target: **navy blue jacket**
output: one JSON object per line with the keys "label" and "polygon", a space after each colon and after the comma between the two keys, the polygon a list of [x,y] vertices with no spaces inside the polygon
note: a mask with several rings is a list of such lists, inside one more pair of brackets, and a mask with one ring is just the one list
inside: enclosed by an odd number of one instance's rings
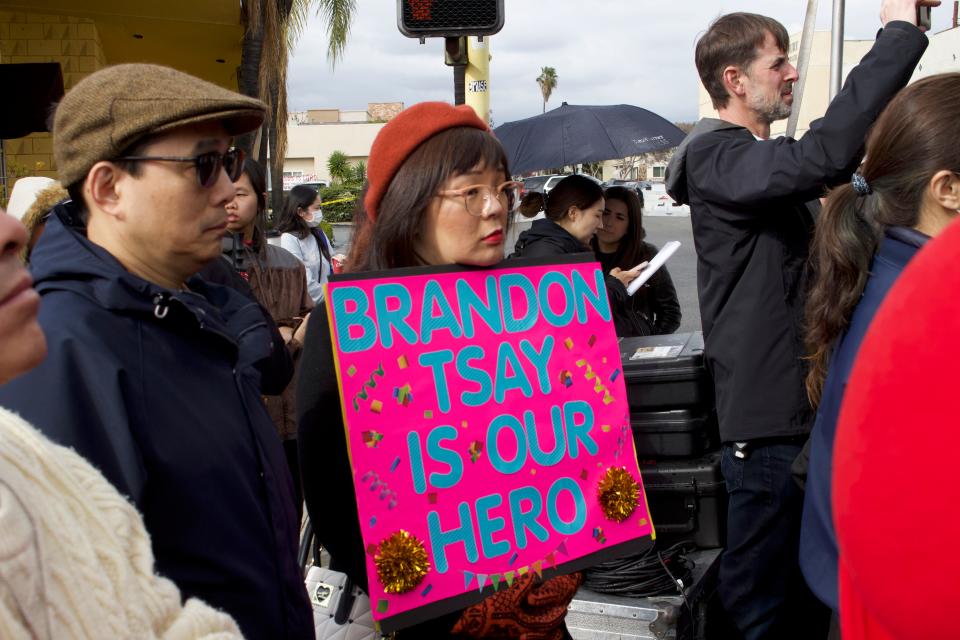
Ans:
{"label": "navy blue jacket", "polygon": [[194,278],[187,282],[191,292],[171,292],[131,274],[108,252],[89,241],[67,207],[57,208],[30,259],[36,286],[42,297],[39,321],[47,337],[49,354],[41,366],[0,388],[0,404],[17,412],[54,441],[71,447],[97,467],[118,490],[129,497],[143,515],[160,574],[173,580],[186,597],[196,596],[234,616],[246,638],[313,638],[312,614],[296,559],[298,532],[292,483],[282,446],[260,396],[260,374],[253,364],[269,353],[272,342],[260,306],[232,290]]}
{"label": "navy blue jacket", "polygon": [[811,437],[811,447],[803,513],[800,546],[800,565],[808,585],[817,597],[834,610],[838,612],[838,552],[831,507],[832,454],[838,418],[846,386],[862,341],[877,310],[891,287],[907,264],[929,238],[925,235],[909,228],[895,227],[888,229],[872,262],[862,298],[853,312],[848,329],[838,342],[832,356]]}

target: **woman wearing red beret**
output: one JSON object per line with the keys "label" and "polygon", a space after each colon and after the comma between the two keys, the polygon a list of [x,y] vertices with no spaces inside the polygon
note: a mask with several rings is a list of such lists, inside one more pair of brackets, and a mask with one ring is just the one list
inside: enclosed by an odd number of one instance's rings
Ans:
{"label": "woman wearing red beret", "polygon": [[[355,213],[353,240],[346,266],[350,273],[416,266],[452,264],[490,266],[503,260],[509,213],[517,197],[519,184],[511,181],[504,149],[470,107],[433,102],[411,106],[388,123],[376,137],[370,153],[363,206]],[[297,390],[300,453],[306,506],[321,545],[331,553],[331,568],[345,573],[358,585],[367,590],[364,551],[343,424],[336,417],[342,415],[326,313],[315,313],[308,327]],[[559,577],[534,586],[532,573],[472,608],[399,631],[399,638],[491,637],[554,640],[569,637],[564,622],[566,608],[580,582],[579,574]]]}

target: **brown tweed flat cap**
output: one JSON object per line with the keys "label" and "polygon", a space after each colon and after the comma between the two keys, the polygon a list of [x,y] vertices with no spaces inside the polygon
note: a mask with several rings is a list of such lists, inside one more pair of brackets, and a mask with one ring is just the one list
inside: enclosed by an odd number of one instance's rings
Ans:
{"label": "brown tweed flat cap", "polygon": [[141,138],[184,125],[215,120],[222,122],[229,133],[235,135],[254,130],[263,123],[267,109],[264,103],[168,67],[148,64],[124,64],[104,68],[85,78],[66,94],[56,110],[53,132],[53,149],[60,182],[64,185],[70,185],[85,178],[88,171],[98,161],[111,160]]}

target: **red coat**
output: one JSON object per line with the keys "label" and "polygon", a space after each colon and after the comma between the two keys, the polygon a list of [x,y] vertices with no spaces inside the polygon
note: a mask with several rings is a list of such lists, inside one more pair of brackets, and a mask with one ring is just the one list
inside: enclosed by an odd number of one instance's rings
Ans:
{"label": "red coat", "polygon": [[960,361],[960,269],[956,268],[960,248],[960,226],[956,223],[926,245],[906,268],[880,308],[862,344],[842,405],[834,452],[833,510],[840,551],[839,581],[842,639],[897,640],[957,637],[956,613],[960,594],[960,556],[955,548],[960,538],[960,376],[957,371]]}

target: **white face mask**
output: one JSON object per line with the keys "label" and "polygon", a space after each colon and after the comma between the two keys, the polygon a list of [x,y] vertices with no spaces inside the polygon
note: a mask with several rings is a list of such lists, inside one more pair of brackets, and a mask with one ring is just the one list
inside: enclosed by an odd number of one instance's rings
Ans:
{"label": "white face mask", "polygon": [[306,216],[303,216],[303,219],[309,227],[314,228],[319,226],[323,219],[322,209],[318,209],[312,212],[308,211]]}

